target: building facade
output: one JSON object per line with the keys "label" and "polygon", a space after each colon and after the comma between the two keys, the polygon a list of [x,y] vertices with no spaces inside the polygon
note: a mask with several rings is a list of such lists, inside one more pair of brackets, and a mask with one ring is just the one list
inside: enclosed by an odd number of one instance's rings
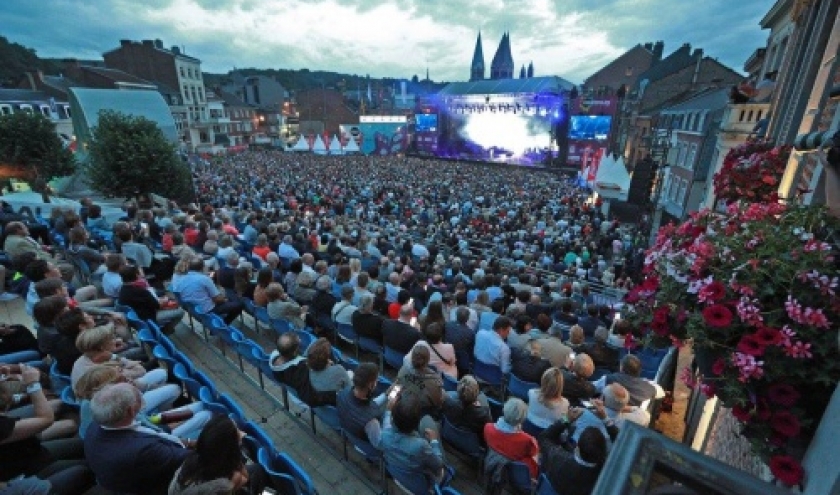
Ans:
{"label": "building facade", "polygon": [[195,151],[201,146],[212,146],[214,142],[212,129],[213,123],[208,120],[207,97],[199,59],[184,54],[181,48],[174,46],[169,49],[165,48],[160,40],[145,40],[141,41],[121,40],[119,47],[102,55],[108,68],[115,68],[149,81],[166,88],[164,96],[171,108],[183,142],[188,150]]}

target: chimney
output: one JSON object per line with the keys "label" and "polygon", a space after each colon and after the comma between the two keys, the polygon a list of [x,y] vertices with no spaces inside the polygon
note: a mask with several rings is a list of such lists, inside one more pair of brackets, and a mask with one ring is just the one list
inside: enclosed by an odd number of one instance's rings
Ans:
{"label": "chimney", "polygon": [[702,58],[703,56],[703,49],[698,49],[700,48],[696,49],[695,49],[692,56],[693,58],[698,57]]}
{"label": "chimney", "polygon": [[643,45],[645,49],[652,52],[653,50],[653,43],[646,43]]}
{"label": "chimney", "polygon": [[662,58],[664,50],[664,42],[662,41],[658,41],[654,44],[653,51],[653,56],[655,61],[660,61]]}
{"label": "chimney", "polygon": [[181,53],[181,49],[177,46],[172,46],[171,50],[173,54],[178,55],[182,54]]}
{"label": "chimney", "polygon": [[120,46],[122,47],[126,47],[130,45],[131,45],[131,40],[126,39],[122,39],[121,41],[120,39]]}
{"label": "chimney", "polygon": [[154,47],[154,41],[152,40],[142,40],[142,42],[143,46],[148,47]]}
{"label": "chimney", "polygon": [[155,48],[159,49],[163,49],[163,44],[161,40],[160,39],[156,39],[155,38],[154,43]]}

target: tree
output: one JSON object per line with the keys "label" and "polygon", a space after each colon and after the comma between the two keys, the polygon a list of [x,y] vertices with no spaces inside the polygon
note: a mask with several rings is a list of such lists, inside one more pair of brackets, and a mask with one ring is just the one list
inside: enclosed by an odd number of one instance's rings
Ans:
{"label": "tree", "polygon": [[76,171],[75,159],[71,151],[65,147],[56,133],[54,124],[47,118],[39,113],[18,112],[0,117],[0,163],[7,178],[15,178],[28,182],[33,190],[42,193],[45,202],[49,202],[47,182],[56,178],[71,175]]}
{"label": "tree", "polygon": [[86,169],[90,186],[107,197],[118,197],[127,198],[153,193],[174,199],[192,199],[192,180],[190,168],[177,155],[175,145],[166,138],[155,122],[140,116],[132,116],[113,111],[101,111],[98,124],[92,131],[92,137],[89,147],[89,159]]}

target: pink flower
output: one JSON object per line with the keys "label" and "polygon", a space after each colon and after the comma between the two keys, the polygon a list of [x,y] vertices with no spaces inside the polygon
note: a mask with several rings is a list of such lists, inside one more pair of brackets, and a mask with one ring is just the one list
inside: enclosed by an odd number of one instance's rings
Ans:
{"label": "pink flower", "polygon": [[759,379],[764,375],[763,365],[763,361],[756,361],[754,356],[740,352],[735,352],[733,355],[733,364],[738,368],[739,374],[738,380],[744,383],[752,379]]}
{"label": "pink flower", "polygon": [[726,293],[726,288],[724,284],[718,281],[714,281],[701,288],[698,294],[698,300],[701,302],[717,302],[724,298]]}
{"label": "pink flower", "polygon": [[696,385],[696,378],[690,367],[685,367],[680,373],[679,379],[688,387],[693,389]]}
{"label": "pink flower", "polygon": [[805,343],[798,341],[785,346],[783,350],[787,356],[798,359],[805,358],[811,358],[812,354],[810,351],[811,347],[811,343]]}

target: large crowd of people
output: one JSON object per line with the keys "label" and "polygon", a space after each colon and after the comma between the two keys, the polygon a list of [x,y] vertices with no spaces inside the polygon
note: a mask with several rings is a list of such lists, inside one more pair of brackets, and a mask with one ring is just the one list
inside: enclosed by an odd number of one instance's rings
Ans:
{"label": "large crowd of people", "polygon": [[[639,274],[641,253],[632,229],[604,216],[589,191],[563,175],[541,171],[399,157],[323,157],[254,150],[230,157],[193,160],[195,198],[191,204],[154,205],[146,198],[125,202],[123,218],[108,223],[95,201],[83,200],[81,211],[57,211],[36,225],[49,230],[46,239],[34,240],[26,219],[10,218],[3,230],[5,289],[23,294],[37,325],[32,339],[23,326],[4,327],[0,350],[3,376],[0,457],[16,461],[0,467],[0,481],[45,486],[43,493],[81,493],[96,480],[110,490],[179,493],[221,477],[225,489],[258,494],[260,474],[231,454],[216,460],[211,452],[214,439],[235,445],[234,425],[216,420],[198,404],[182,404],[180,389],[154,359],[138,348],[121,312],[128,308],[172,333],[188,309],[218,315],[228,324],[262,306],[272,320],[285,321],[291,330],[279,336],[270,364],[277,380],[293,389],[301,407],[336,404],[343,428],[383,450],[387,463],[440,480],[446,476],[439,436],[441,419],[472,432],[504,460],[525,462],[534,478],[540,468],[555,486],[575,485],[587,494],[623,420],[648,425],[645,404],[662,392],[641,378],[638,357],[622,358],[612,346],[613,307]],[[404,356],[393,387],[382,396],[371,396],[382,369],[369,362],[350,372],[333,359],[332,346],[341,344],[344,327]],[[504,389],[480,387],[474,376],[476,361],[534,385],[524,397],[509,397],[494,422],[485,393],[504,401]],[[48,401],[32,369],[54,361],[81,402],[81,418],[69,413],[59,400]],[[165,432],[148,419],[168,410],[185,414]],[[52,438],[64,441],[70,448],[50,449]],[[20,455],[21,441],[30,447],[31,456]],[[309,335],[314,342],[304,348],[300,337]],[[445,394],[444,379],[458,384]],[[14,363],[34,355],[31,365]]]}

